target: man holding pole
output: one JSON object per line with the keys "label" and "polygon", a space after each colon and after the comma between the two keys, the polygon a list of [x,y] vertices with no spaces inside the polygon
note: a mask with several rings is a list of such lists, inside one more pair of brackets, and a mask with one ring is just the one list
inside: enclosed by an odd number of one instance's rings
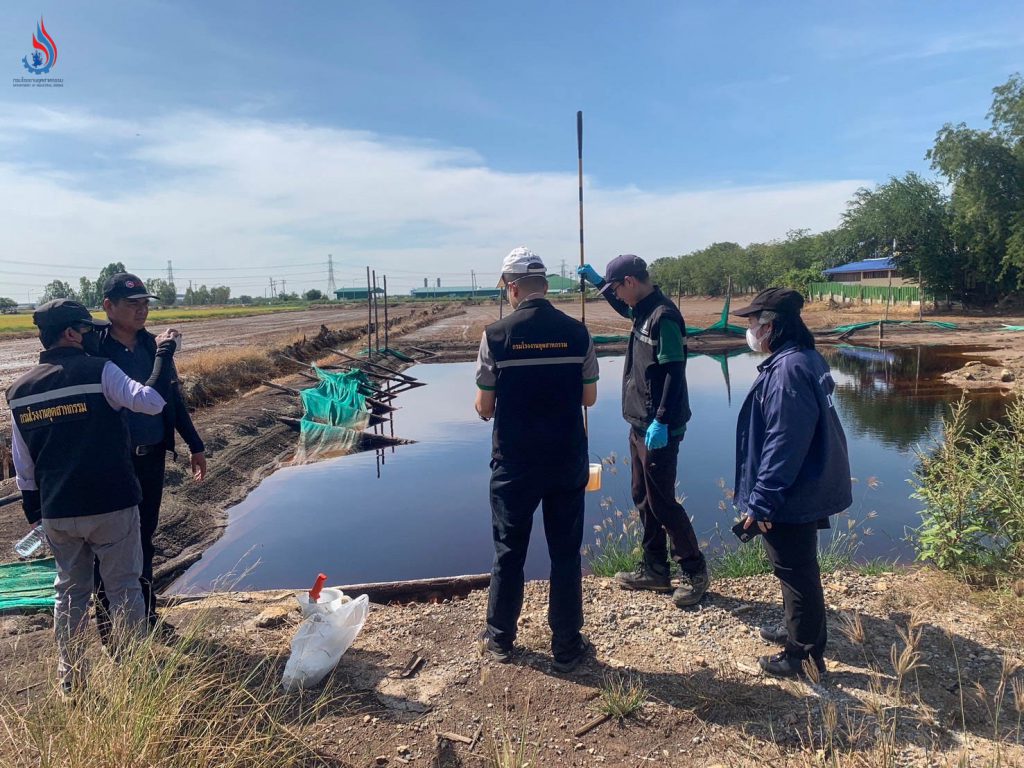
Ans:
{"label": "man holding pole", "polygon": [[522,247],[514,249],[503,261],[500,285],[506,286],[513,312],[487,327],[481,340],[477,365],[475,409],[483,420],[494,418],[490,489],[495,555],[490,586],[486,628],[480,638],[482,654],[504,663],[511,660],[524,593],[524,568],[535,510],[542,505],[545,534],[551,562],[548,617],[552,633],[553,669],[563,673],[571,672],[591,649],[580,630],[583,626],[581,564],[585,488],[588,480],[588,442],[581,408],[596,403],[598,364],[590,336],[583,324],[556,309],[545,298],[548,288],[545,265],[537,255]]}
{"label": "man holding pole", "polygon": [[582,279],[594,284],[617,313],[634,321],[624,364],[622,412],[630,427],[629,441],[632,464],[632,497],[643,525],[643,558],[635,571],[615,574],[621,588],[668,592],[672,590],[668,560],[669,550],[684,574],[684,583],[673,592],[673,600],[678,607],[694,606],[702,599],[711,581],[691,521],[675,496],[678,451],[690,417],[685,369],[686,363],[685,321],[678,309],[651,281],[645,261],[634,255],[619,255],[608,264],[603,278],[587,263],[576,271]]}

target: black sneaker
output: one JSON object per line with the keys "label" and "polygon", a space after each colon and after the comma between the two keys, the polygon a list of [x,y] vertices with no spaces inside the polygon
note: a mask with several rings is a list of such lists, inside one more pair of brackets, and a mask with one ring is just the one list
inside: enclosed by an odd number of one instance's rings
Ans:
{"label": "black sneaker", "polygon": [[513,647],[501,645],[491,637],[488,631],[484,630],[478,637],[478,651],[481,658],[487,658],[502,663],[507,663],[511,661],[513,656]]}
{"label": "black sneaker", "polygon": [[[766,673],[775,677],[796,678],[802,678],[813,677],[805,667],[805,660],[788,654],[783,651],[774,655],[759,657],[759,666]],[[808,657],[812,660],[819,680],[826,674],[826,666],[823,657]]]}
{"label": "black sneaker", "polygon": [[674,591],[672,599],[676,606],[682,608],[696,605],[705,596],[711,582],[706,566],[702,571],[691,576],[684,576],[684,582]]}
{"label": "black sneaker", "polygon": [[585,635],[581,634],[579,647],[576,652],[571,656],[560,659],[554,659],[552,663],[552,669],[559,673],[565,674],[573,672],[579,665],[593,650],[593,646]]}
{"label": "black sneaker", "polygon": [[633,571],[629,572],[624,571],[615,573],[614,579],[621,588],[632,590],[647,590],[659,592],[668,592],[672,590],[669,570],[666,563],[661,567],[652,567],[641,561]]}
{"label": "black sneaker", "polygon": [[762,639],[769,643],[780,645],[785,645],[788,638],[788,633],[785,625],[779,625],[775,626],[769,625],[759,627],[759,634]]}

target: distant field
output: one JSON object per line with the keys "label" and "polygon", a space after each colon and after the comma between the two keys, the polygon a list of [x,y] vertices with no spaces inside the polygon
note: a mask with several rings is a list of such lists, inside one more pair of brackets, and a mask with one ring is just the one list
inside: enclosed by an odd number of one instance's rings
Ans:
{"label": "distant field", "polygon": [[[159,324],[168,322],[217,318],[221,319],[304,310],[309,308],[304,304],[276,306],[233,306],[186,308],[182,307],[154,310],[149,313],[149,322]],[[31,313],[22,314],[0,315],[0,336],[19,336],[35,333],[36,329],[32,322]],[[105,319],[104,312],[92,312],[93,316],[99,319]]]}

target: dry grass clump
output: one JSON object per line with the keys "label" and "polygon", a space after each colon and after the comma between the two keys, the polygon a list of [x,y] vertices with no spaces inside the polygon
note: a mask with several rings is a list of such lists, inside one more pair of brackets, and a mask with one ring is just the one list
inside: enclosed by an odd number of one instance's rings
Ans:
{"label": "dry grass clump", "polygon": [[198,640],[196,636],[171,648],[148,640],[122,653],[117,664],[104,657],[93,669],[86,687],[66,698],[62,697],[56,685],[26,702],[1,701],[0,754],[14,760],[11,768],[104,768],[108,766],[160,766],[164,768],[239,768],[253,766],[309,767],[328,765],[298,734],[329,702],[326,694],[310,703],[281,692],[278,659],[249,656]]}
{"label": "dry grass clump", "polygon": [[235,396],[239,391],[255,387],[264,379],[273,378],[277,373],[276,365],[265,349],[255,346],[225,347],[201,351],[180,362],[178,369],[182,377],[183,394],[188,404],[194,406],[208,405],[220,400]]}

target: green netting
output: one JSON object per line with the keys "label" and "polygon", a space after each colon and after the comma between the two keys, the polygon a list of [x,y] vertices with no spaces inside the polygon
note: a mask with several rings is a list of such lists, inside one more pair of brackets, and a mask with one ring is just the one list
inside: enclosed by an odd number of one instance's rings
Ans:
{"label": "green netting", "polygon": [[300,433],[294,463],[299,464],[307,463],[332,456],[347,454],[354,448],[360,437],[362,431],[345,427],[325,424],[303,418],[300,424]]}
{"label": "green netting", "polygon": [[819,300],[835,297],[865,301],[880,302],[905,303],[909,304],[920,300],[920,288],[915,285],[890,286],[886,285],[865,285],[857,283],[842,283],[826,282],[824,283],[809,283],[808,288],[808,294],[812,299]]}
{"label": "green netting", "polygon": [[305,412],[305,420],[322,423],[328,425],[346,427],[352,429],[363,429],[368,425],[369,415],[367,411],[338,400],[324,394],[319,386],[303,390],[300,394]]}
{"label": "green netting", "polygon": [[[720,332],[728,334],[745,335],[747,329],[728,323],[731,296],[726,296],[720,319],[709,327],[705,328],[693,326],[686,326],[686,336],[695,336],[711,332]],[[629,335],[596,335],[592,337],[594,344],[626,343],[629,339]]]}
{"label": "green netting", "polygon": [[300,422],[300,435],[294,463],[305,463],[330,455],[342,455],[351,451],[358,440],[361,431],[369,425],[370,413],[366,403],[366,395],[376,391],[366,374],[358,369],[339,373],[325,371],[314,366],[314,370],[319,380],[318,385],[299,392],[305,413]]}
{"label": "green netting", "polygon": [[23,562],[19,562],[0,565],[0,613],[17,612],[32,610],[52,610],[55,600],[54,582],[56,574],[55,562],[53,558],[48,558]]}
{"label": "green netting", "polygon": [[1014,325],[1009,325],[1003,324],[1002,329],[1006,331],[1016,331],[1014,332],[1024,331],[1024,326]]}
{"label": "green netting", "polygon": [[380,351],[384,354],[392,356],[401,361],[411,363],[415,362],[415,359],[396,350],[390,348],[386,348]]}
{"label": "green netting", "polygon": [[832,329],[819,332],[825,334],[841,334],[865,329],[878,326],[882,322],[888,325],[927,325],[935,327],[941,330],[957,330],[958,326],[954,323],[941,321],[919,321],[897,320],[887,320],[883,321],[873,321],[838,326]]}

